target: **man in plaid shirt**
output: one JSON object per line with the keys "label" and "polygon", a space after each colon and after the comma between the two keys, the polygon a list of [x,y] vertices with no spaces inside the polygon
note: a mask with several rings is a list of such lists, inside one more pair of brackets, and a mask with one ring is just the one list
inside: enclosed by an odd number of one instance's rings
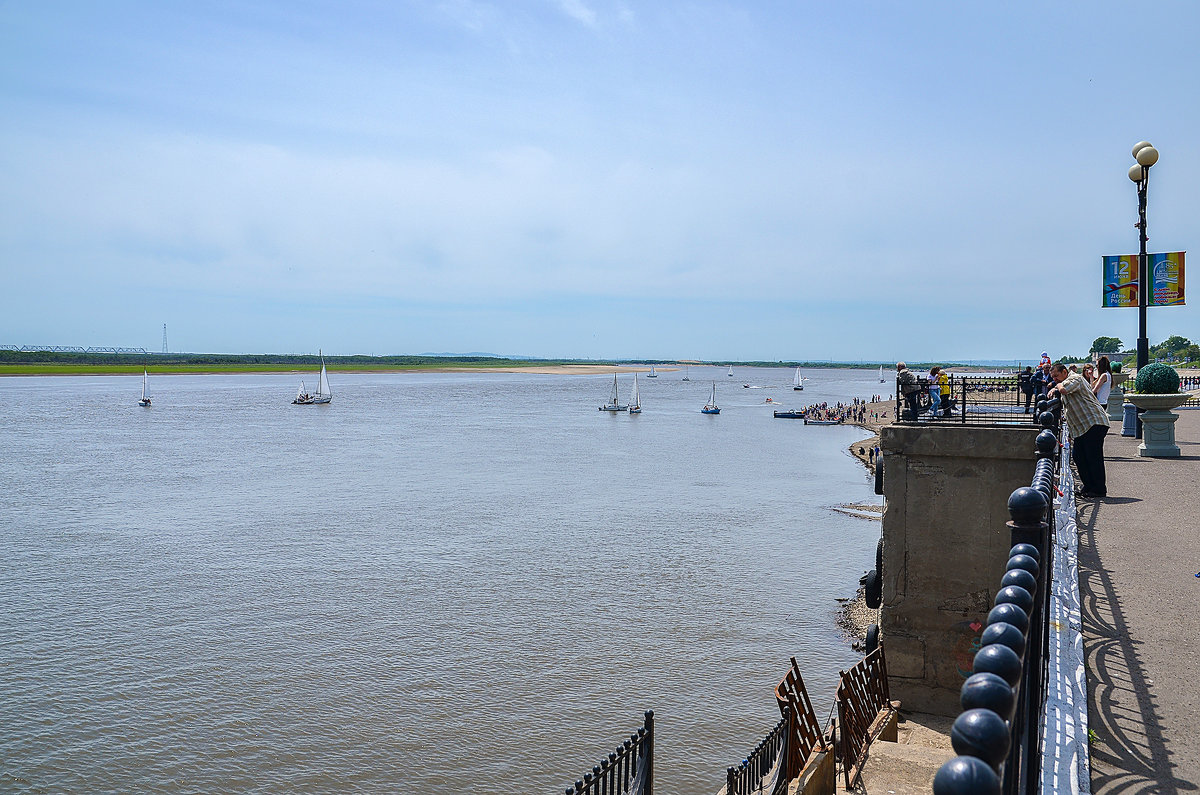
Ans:
{"label": "man in plaid shirt", "polygon": [[1052,365],[1051,376],[1057,384],[1048,393],[1051,398],[1060,394],[1065,407],[1068,430],[1073,441],[1073,458],[1082,482],[1081,496],[1088,499],[1095,499],[1107,496],[1103,451],[1104,438],[1110,426],[1107,413],[1081,375],[1069,371],[1065,365],[1060,363]]}

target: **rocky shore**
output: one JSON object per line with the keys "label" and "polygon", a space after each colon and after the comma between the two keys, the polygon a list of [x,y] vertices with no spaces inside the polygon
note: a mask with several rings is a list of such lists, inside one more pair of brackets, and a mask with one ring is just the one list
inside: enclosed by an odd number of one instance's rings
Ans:
{"label": "rocky shore", "polygon": [[846,600],[839,600],[840,604],[836,614],[836,624],[846,637],[852,641],[853,648],[859,651],[865,651],[864,646],[868,627],[872,624],[877,624],[880,619],[880,611],[876,609],[871,609],[866,606],[864,589],[861,585],[852,599]]}

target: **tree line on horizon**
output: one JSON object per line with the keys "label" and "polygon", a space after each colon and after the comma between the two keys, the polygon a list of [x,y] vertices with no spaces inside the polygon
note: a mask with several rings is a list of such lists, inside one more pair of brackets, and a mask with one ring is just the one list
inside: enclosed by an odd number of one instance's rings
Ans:
{"label": "tree line on horizon", "polygon": [[[1200,362],[1200,346],[1189,339],[1179,335],[1172,335],[1165,340],[1149,347],[1149,356],[1152,361],[1180,363]],[[1123,351],[1124,344],[1120,338],[1107,336],[1100,336],[1093,341],[1089,354],[1083,357],[1065,356],[1061,360],[1065,362],[1082,362],[1091,360],[1091,354],[1100,354],[1109,356],[1113,361],[1120,361],[1132,367],[1136,359],[1136,351]]]}

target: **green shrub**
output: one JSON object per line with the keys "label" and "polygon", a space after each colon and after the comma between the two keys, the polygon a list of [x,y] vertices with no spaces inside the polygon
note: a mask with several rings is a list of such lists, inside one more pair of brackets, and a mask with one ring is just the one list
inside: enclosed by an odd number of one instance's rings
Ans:
{"label": "green shrub", "polygon": [[1122,366],[1122,362],[1111,363],[1111,370],[1113,373],[1117,373],[1121,372]]}
{"label": "green shrub", "polygon": [[1180,379],[1175,369],[1167,365],[1159,363],[1154,363],[1146,366],[1138,371],[1135,380],[1135,388],[1137,393],[1146,394],[1173,394],[1179,392]]}

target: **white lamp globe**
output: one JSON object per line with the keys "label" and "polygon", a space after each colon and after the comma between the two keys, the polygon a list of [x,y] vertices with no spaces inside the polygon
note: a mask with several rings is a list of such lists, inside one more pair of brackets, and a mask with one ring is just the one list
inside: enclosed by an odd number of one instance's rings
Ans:
{"label": "white lamp globe", "polygon": [[1141,166],[1148,167],[1152,166],[1157,162],[1159,155],[1156,149],[1152,146],[1148,146],[1139,150],[1135,156],[1136,160]]}
{"label": "white lamp globe", "polygon": [[1143,168],[1140,164],[1135,164],[1129,168],[1128,175],[1130,180],[1136,183],[1140,182],[1143,177]]}
{"label": "white lamp globe", "polygon": [[1148,141],[1142,141],[1136,144],[1135,144],[1132,150],[1132,155],[1136,158],[1139,151],[1144,148],[1152,146]]}

